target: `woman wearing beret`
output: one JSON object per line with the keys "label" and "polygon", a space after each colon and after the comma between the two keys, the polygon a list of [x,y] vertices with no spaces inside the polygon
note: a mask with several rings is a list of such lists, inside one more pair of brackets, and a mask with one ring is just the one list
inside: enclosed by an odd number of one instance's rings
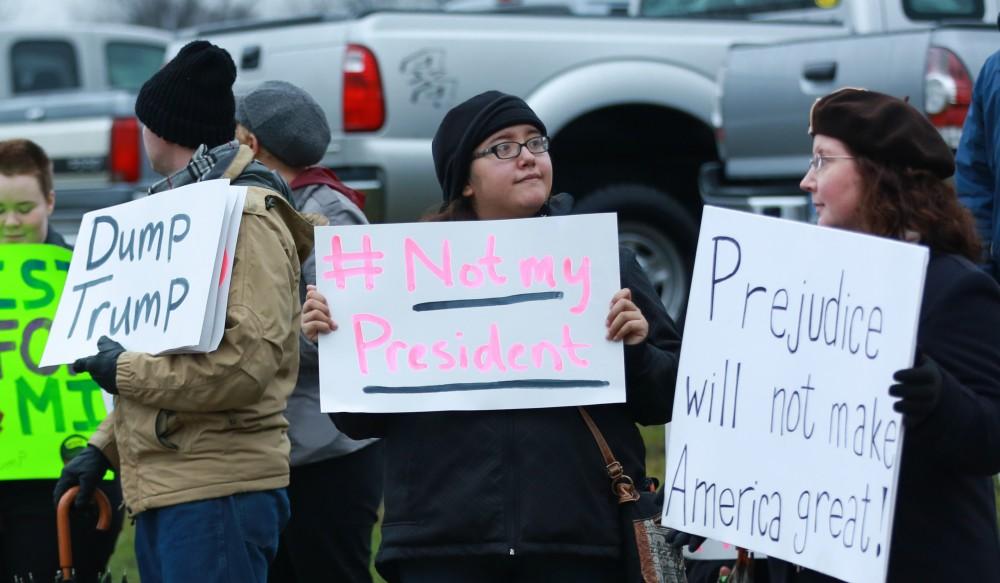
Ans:
{"label": "woman wearing beret", "polygon": [[[811,194],[820,224],[925,245],[931,250],[920,313],[915,367],[896,372],[889,394],[900,399],[894,405],[906,425],[889,562],[888,581],[970,581],[995,579],[1000,562],[1000,550],[992,478],[1000,469],[1000,287],[972,263],[979,257],[979,244],[971,215],[959,204],[953,186],[945,180],[955,172],[952,152],[926,118],[907,103],[884,94],[856,89],[842,89],[818,100],[811,111],[810,132],[813,137],[813,159],[800,187]],[[771,578],[774,583],[828,581],[832,578],[771,558]]]}
{"label": "woman wearing beret", "polygon": [[[352,438],[384,437],[386,461],[385,514],[377,566],[386,579],[405,582],[487,582],[532,581],[621,582],[624,572],[620,557],[619,512],[599,450],[576,407],[537,409],[386,414],[333,414],[337,426]],[[506,219],[567,214],[573,202],[569,195],[550,195],[552,171],[544,125],[522,99],[490,90],[449,110],[433,139],[433,158],[445,202],[431,221]],[[621,288],[611,299],[607,322],[609,339],[624,342],[628,402],[586,407],[626,471],[639,484],[645,479],[644,446],[635,423],[660,424],[670,419],[680,340],[678,333],[631,251],[620,250]],[[313,289],[303,307],[303,331],[312,338],[336,328],[323,298]]]}

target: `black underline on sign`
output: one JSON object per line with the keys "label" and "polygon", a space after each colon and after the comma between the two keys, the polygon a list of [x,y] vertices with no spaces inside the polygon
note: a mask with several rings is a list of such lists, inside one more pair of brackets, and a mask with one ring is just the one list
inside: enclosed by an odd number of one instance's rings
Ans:
{"label": "black underline on sign", "polygon": [[527,302],[560,299],[564,296],[562,291],[550,292],[528,293],[489,298],[454,300],[434,301],[414,304],[412,309],[417,312],[476,307],[508,305]]}
{"label": "black underline on sign", "polygon": [[517,380],[474,383],[460,383],[420,386],[402,386],[398,387],[380,386],[367,386],[363,388],[363,392],[369,394],[415,394],[468,391],[523,388],[528,389],[556,389],[595,388],[606,387],[610,385],[609,381],[601,380],[586,380],[525,379]]}

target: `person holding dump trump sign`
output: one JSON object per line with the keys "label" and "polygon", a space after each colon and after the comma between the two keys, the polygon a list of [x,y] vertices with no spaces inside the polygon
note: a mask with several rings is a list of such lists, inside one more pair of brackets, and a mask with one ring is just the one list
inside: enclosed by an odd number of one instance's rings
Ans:
{"label": "person holding dump trump sign", "polygon": [[[485,582],[570,580],[580,582],[618,582],[624,580],[618,508],[599,449],[576,407],[388,414],[333,413],[337,427],[354,438],[383,437],[386,458],[385,513],[377,567],[388,580],[407,582]],[[568,214],[573,202],[567,194],[550,195],[552,171],[545,125],[522,99],[491,90],[463,102],[448,112],[433,138],[433,158],[444,200],[440,211],[428,219],[438,221],[509,219]],[[681,337],[631,251],[620,252],[621,288],[610,300],[607,319],[608,339],[624,342],[627,402],[586,407],[628,475],[645,483],[645,449],[635,423],[660,424],[670,420]],[[312,339],[337,328],[325,299],[313,287],[304,305],[302,330]]]}
{"label": "person holding dump trump sign", "polygon": [[311,226],[288,203],[287,184],[253,159],[253,151],[235,141],[234,63],[226,51],[205,41],[192,41],[142,86],[136,101],[136,115],[144,125],[143,142],[154,170],[165,177],[149,189],[152,196],[170,196],[170,189],[205,180],[228,178],[234,186],[248,186],[233,259],[223,338],[214,352],[154,355],[129,351],[105,336],[98,341],[98,354],[75,361],[75,368],[88,371],[105,391],[114,395],[115,408],[92,437],[88,449],[64,469],[57,492],[115,467],[120,471],[127,508],[136,518],[136,556],[143,583],[231,582],[266,581],[267,566],[275,554],[280,533],[288,519],[289,442],[284,409],[297,379],[299,331],[296,326],[300,308],[297,293],[300,264],[312,247]]}

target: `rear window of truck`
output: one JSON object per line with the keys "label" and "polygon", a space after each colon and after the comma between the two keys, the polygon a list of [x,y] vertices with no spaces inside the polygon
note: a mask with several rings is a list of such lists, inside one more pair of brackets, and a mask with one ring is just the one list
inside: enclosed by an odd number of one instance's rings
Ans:
{"label": "rear window of truck", "polygon": [[809,12],[827,11],[839,7],[841,0],[641,0],[641,12],[643,16],[658,17],[723,18],[748,19],[780,15],[783,11],[798,14]]}
{"label": "rear window of truck", "polygon": [[903,6],[907,17],[913,20],[931,20],[968,19],[981,20],[984,16],[984,5],[983,0],[903,0]]}
{"label": "rear window of truck", "polygon": [[106,58],[108,73],[108,83],[111,88],[132,91],[138,91],[144,82],[150,78],[164,63],[165,46],[124,42],[109,42],[106,46]]}
{"label": "rear window of truck", "polygon": [[11,48],[11,65],[13,94],[17,94],[78,88],[80,84],[75,48],[69,43],[64,41],[34,40],[15,42]]}

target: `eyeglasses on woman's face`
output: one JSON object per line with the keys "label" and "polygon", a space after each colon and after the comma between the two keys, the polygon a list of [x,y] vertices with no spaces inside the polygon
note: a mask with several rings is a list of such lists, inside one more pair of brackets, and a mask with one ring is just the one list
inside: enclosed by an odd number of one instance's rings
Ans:
{"label": "eyeglasses on woman's face", "polygon": [[548,136],[536,136],[524,142],[508,141],[502,142],[475,153],[474,158],[480,158],[493,154],[500,160],[515,158],[520,155],[522,148],[527,148],[527,150],[533,154],[541,154],[549,151],[549,140]]}
{"label": "eyeglasses on woman's face", "polygon": [[811,159],[809,165],[809,169],[819,172],[826,163],[831,160],[842,159],[854,159],[854,156],[840,155],[827,155],[815,154]]}

